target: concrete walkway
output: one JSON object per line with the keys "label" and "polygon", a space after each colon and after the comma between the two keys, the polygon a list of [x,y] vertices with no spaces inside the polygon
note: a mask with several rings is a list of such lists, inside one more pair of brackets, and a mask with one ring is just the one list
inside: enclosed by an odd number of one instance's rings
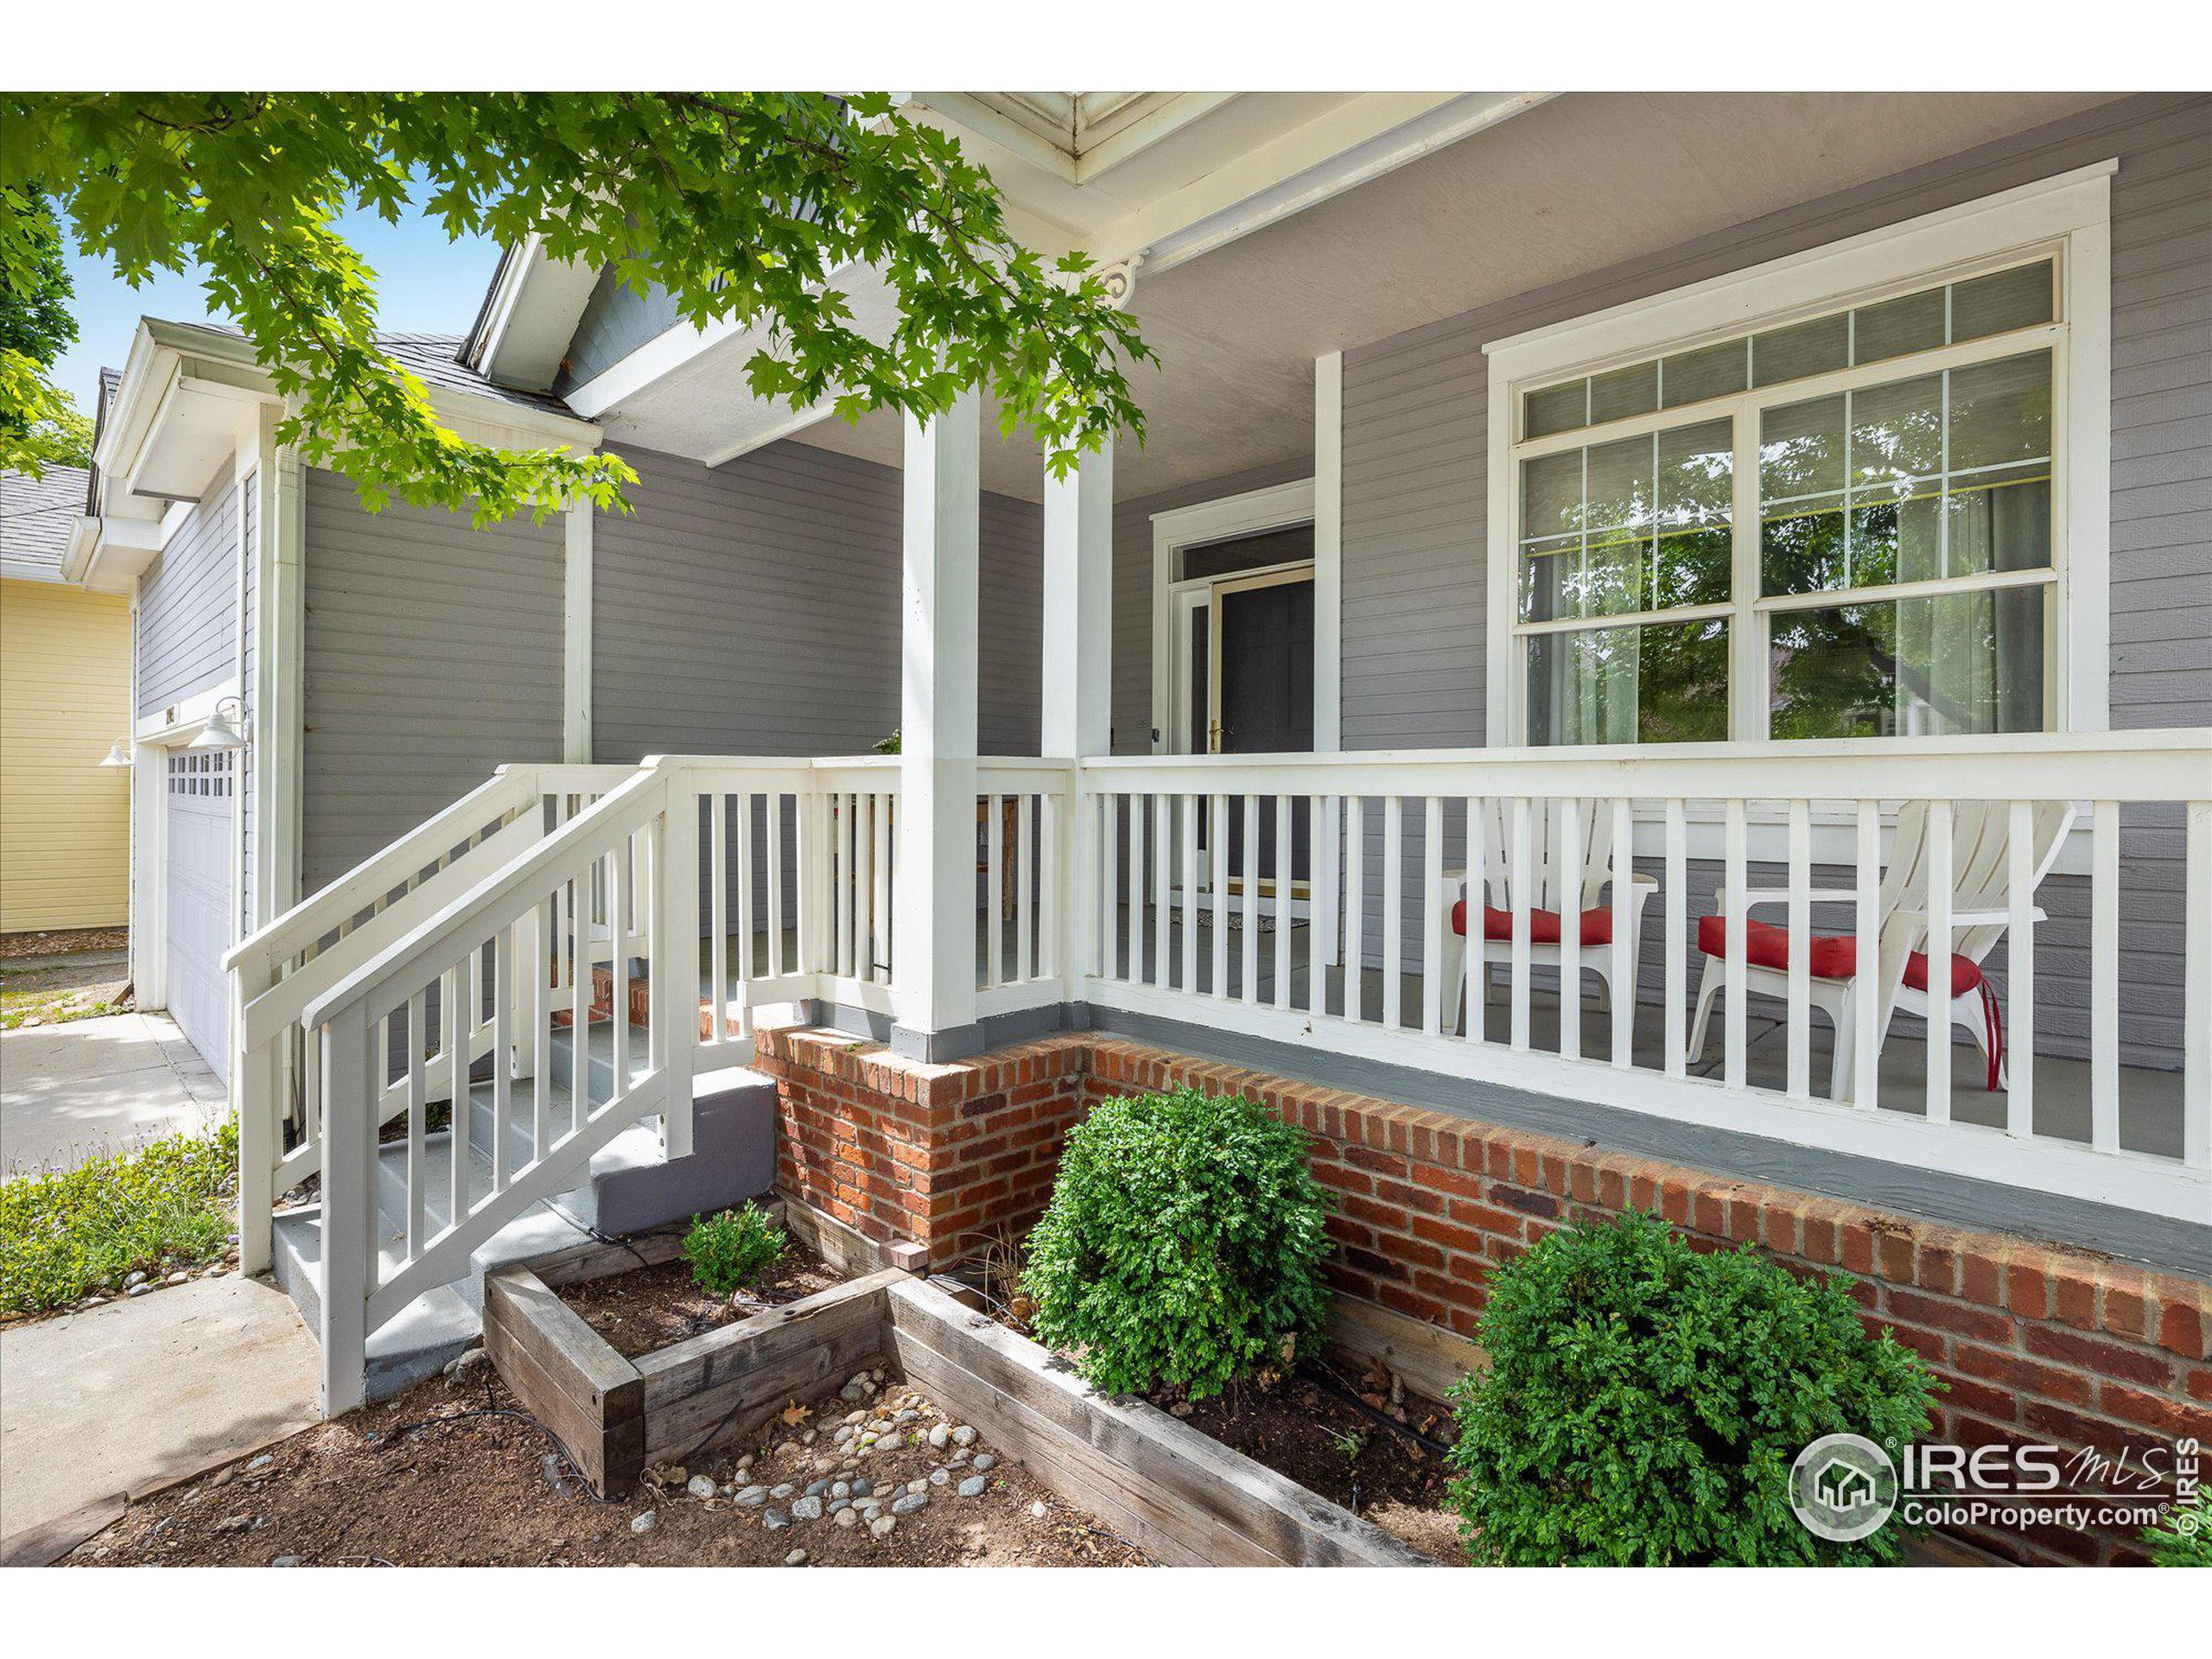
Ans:
{"label": "concrete walkway", "polygon": [[0,1166],[20,1169],[73,1166],[87,1156],[174,1130],[213,1124],[227,1108],[225,1088],[173,1022],[165,1014],[130,1013],[0,1033]]}
{"label": "concrete walkway", "polygon": [[113,1494],[137,1490],[156,1478],[246,1448],[318,1420],[320,1372],[317,1348],[289,1298],[268,1282],[230,1275],[206,1279],[63,1317],[0,1329],[0,1537],[14,1535]]}

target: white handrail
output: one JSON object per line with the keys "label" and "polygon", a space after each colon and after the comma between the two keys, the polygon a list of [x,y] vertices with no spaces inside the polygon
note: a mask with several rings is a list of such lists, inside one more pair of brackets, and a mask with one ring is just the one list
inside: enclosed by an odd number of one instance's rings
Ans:
{"label": "white handrail", "polygon": [[311,1027],[329,1023],[337,1014],[397,982],[404,982],[445,962],[462,939],[543,878],[549,885],[556,871],[565,869],[583,849],[597,843],[603,849],[657,815],[666,804],[666,771],[649,763],[550,835],[455,899],[417,928],[310,1002],[303,1011],[302,1022]]}
{"label": "white handrail", "polygon": [[257,959],[278,962],[308,947],[492,821],[538,798],[536,766],[502,766],[484,783],[237,943],[221,959],[226,972]]}

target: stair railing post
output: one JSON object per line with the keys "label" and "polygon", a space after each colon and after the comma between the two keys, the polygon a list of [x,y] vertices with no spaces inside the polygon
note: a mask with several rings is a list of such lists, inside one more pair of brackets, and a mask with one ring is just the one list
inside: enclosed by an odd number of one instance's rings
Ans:
{"label": "stair railing post", "polygon": [[270,1264],[275,1167],[282,1154],[281,1111],[288,1095],[283,1086],[289,1032],[252,1050],[244,1048],[245,1008],[276,982],[272,963],[258,950],[234,967],[231,977],[233,1001],[232,1027],[236,1041],[232,1070],[236,1084],[239,1168],[238,1195],[240,1271],[248,1275],[265,1271]]}
{"label": "stair railing post", "polygon": [[382,1057],[372,1050],[372,1027],[365,1005],[357,1001],[333,1016],[323,1031],[321,1336],[325,1417],[335,1417],[363,1402],[365,1381],[366,1307],[377,1260],[377,1075]]}
{"label": "stair railing post", "polygon": [[651,983],[656,1003],[653,1021],[660,1052],[655,1058],[666,1075],[666,1103],[663,1116],[664,1154],[671,1159],[690,1155],[693,1147],[692,1086],[702,1000],[699,942],[699,867],[698,798],[694,774],[688,769],[674,769],[665,779],[654,865],[657,880],[652,901]]}

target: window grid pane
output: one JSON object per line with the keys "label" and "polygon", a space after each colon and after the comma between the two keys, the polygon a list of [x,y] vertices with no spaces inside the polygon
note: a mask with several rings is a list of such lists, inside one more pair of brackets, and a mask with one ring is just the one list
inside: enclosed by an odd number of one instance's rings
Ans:
{"label": "window grid pane", "polygon": [[2053,557],[2050,521],[2051,357],[2045,352],[1866,388],[1764,412],[1761,441],[1761,592],[1770,595],[1849,589],[2002,570],[2048,568]]}
{"label": "window grid pane", "polygon": [[1859,366],[2053,321],[2056,318],[2055,261],[2046,258],[1708,346],[1527,392],[1522,398],[1522,438],[1535,439],[1740,392],[1748,385],[1764,388],[1850,366]]}

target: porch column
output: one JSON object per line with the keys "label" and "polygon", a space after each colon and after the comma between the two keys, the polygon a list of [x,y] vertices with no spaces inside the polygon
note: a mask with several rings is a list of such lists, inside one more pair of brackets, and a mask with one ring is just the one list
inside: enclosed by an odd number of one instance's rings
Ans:
{"label": "porch column", "polygon": [[977,395],[970,391],[927,425],[908,416],[905,440],[902,617],[901,794],[898,808],[894,896],[894,1052],[911,1058],[940,1061],[978,1052],[982,1043],[976,1013],[977,698],[980,499]]}
{"label": "porch column", "polygon": [[[1040,754],[1075,761],[1110,754],[1113,455],[1111,437],[1098,453],[1085,455],[1065,480],[1046,472],[1043,501],[1043,607],[1041,637]],[[1065,998],[1071,1003],[1080,999],[1083,978],[1096,961],[1099,918],[1095,906],[1081,899],[1097,891],[1095,847],[1085,833],[1085,802],[1071,779],[1070,792],[1052,819],[1060,890],[1043,895],[1053,910]]]}
{"label": "porch column", "polygon": [[1078,759],[1110,753],[1113,456],[1110,439],[1099,454],[1084,455],[1076,470],[1063,480],[1046,473],[1043,501],[1043,595],[1040,753],[1047,757]]}

